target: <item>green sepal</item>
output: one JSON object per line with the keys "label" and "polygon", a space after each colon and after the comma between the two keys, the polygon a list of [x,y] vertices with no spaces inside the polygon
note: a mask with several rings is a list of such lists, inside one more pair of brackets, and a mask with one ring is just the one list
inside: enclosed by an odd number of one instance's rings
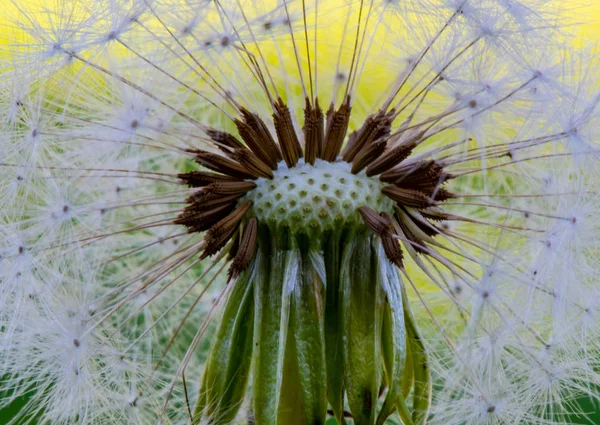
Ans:
{"label": "green sepal", "polygon": [[199,423],[206,408],[207,402],[207,390],[208,386],[206,384],[208,375],[206,367],[201,378],[201,383],[198,398],[195,405],[192,420],[194,424]]}
{"label": "green sepal", "polygon": [[414,375],[413,365],[412,358],[412,354],[410,349],[410,345],[408,342],[408,336],[407,334],[406,360],[404,370],[404,374],[402,382],[402,393],[405,400],[409,397],[413,385]]}
{"label": "green sepal", "polygon": [[409,343],[414,380],[413,403],[413,411],[412,418],[415,425],[423,425],[427,422],[431,401],[431,397],[432,385],[428,357],[422,338],[420,334],[413,315],[408,306],[408,298],[404,289],[402,293],[408,344]]}
{"label": "green sepal", "polygon": [[342,331],[343,327],[340,304],[342,296],[340,289],[341,254],[340,245],[345,242],[340,240],[340,232],[335,231],[330,234],[325,242],[324,257],[327,284],[326,290],[324,330],[325,334],[325,347],[327,382],[327,395],[329,403],[337,421],[341,425],[345,425],[346,421],[343,414],[344,408],[344,371],[343,350]]}
{"label": "green sepal", "polygon": [[219,329],[213,343],[203,376],[201,389],[194,413],[194,420],[204,419],[203,423],[214,425],[222,425],[230,423],[236,415],[239,408],[243,401],[249,374],[252,356],[252,348],[254,311],[253,286],[249,278],[250,273],[246,272],[236,281],[232,283],[233,287],[225,305]]}
{"label": "green sepal", "polygon": [[289,308],[289,298],[284,291],[284,287],[289,285],[290,273],[290,265],[296,261],[292,256],[291,251],[279,245],[283,240],[275,236],[271,239],[262,234],[260,239],[257,257],[257,271],[254,282],[255,286],[255,309],[254,332],[253,369],[253,404],[255,423],[259,425],[277,425],[277,414],[282,385],[282,378],[284,374],[284,358],[287,336],[287,327]]}
{"label": "green sepal", "polygon": [[288,334],[285,356],[284,375],[278,414],[278,424],[285,425],[325,425],[327,412],[325,347],[324,324],[324,292],[323,283],[314,268],[307,252],[302,250],[302,273],[300,281],[294,287],[290,295],[291,299]]}
{"label": "green sepal", "polygon": [[377,281],[376,260],[370,237],[358,233],[355,237],[356,243],[348,241],[345,248],[348,252],[343,253],[341,284],[341,290],[343,294],[342,305],[344,344],[344,363],[346,394],[355,425],[370,425],[374,423],[378,397],[381,368],[381,325],[383,310],[382,294]]}
{"label": "green sepal", "polygon": [[403,283],[395,266],[388,261],[380,244],[378,250],[378,279],[386,298],[386,302],[383,316],[382,337],[382,351],[386,373],[388,392],[378,416],[376,424],[383,425],[388,416],[397,408],[404,425],[412,425],[409,412],[405,402],[402,387],[407,357],[407,339],[404,318],[404,309],[401,291]]}

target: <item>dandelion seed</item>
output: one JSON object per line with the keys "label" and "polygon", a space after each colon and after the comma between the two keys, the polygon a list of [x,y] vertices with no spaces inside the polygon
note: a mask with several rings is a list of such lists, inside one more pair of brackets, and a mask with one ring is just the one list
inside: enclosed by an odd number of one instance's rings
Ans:
{"label": "dandelion seed", "polygon": [[341,424],[573,424],[570,413],[581,413],[576,397],[597,398],[599,352],[596,176],[599,111],[598,61],[591,50],[566,55],[561,19],[544,0],[492,0],[251,3],[165,0],[101,0],[90,2],[11,2],[0,30],[9,35],[0,76],[0,201],[0,357],[7,394],[0,407],[28,392],[29,400],[12,424],[37,415],[43,423],[190,423],[323,424],[332,418]]}

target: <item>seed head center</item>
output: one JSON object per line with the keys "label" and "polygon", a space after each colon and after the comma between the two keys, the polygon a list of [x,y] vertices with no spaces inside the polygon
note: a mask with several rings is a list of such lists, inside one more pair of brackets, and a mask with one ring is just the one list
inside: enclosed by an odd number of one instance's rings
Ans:
{"label": "seed head center", "polygon": [[260,178],[256,180],[257,188],[245,195],[253,204],[253,212],[260,221],[274,227],[288,228],[293,232],[308,232],[332,230],[336,228],[359,226],[365,225],[357,209],[362,206],[367,206],[378,212],[393,212],[393,201],[382,194],[381,190],[384,185],[378,179],[367,177],[364,172],[351,174],[351,164],[341,161],[333,163],[317,159],[313,166],[301,160],[291,169],[282,161],[274,172],[272,180]]}

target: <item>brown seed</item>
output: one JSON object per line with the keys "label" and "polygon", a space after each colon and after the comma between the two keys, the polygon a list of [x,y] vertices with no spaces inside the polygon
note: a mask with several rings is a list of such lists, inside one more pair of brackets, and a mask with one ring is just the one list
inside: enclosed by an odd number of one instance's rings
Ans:
{"label": "brown seed", "polygon": [[456,195],[444,188],[442,188],[436,187],[431,193],[427,193],[428,196],[432,199],[438,202],[442,202],[456,197]]}
{"label": "brown seed", "polygon": [[184,225],[188,229],[188,233],[202,232],[207,230],[215,223],[228,215],[235,208],[235,202],[231,201],[223,205],[203,210],[189,209],[191,210],[186,209],[173,223]]}
{"label": "brown seed", "polygon": [[440,202],[455,197],[452,193],[441,187],[448,179],[449,175],[444,171],[443,167],[434,161],[428,160],[404,165],[396,168],[388,172],[383,173],[379,178],[383,181],[391,181],[397,186],[403,188],[419,191],[428,197]]}
{"label": "brown seed", "polygon": [[322,152],[324,135],[324,115],[317,98],[314,107],[307,97],[304,112],[305,121],[304,124],[305,152],[305,161],[310,164],[314,164],[316,158],[320,157]]}
{"label": "brown seed", "polygon": [[437,222],[449,220],[452,220],[456,217],[451,214],[446,213],[436,208],[435,210],[428,210],[428,212],[421,212],[421,214],[425,219],[435,221]]}
{"label": "brown seed", "polygon": [[416,226],[424,233],[429,236],[434,236],[440,233],[434,226],[428,225],[426,220],[421,220],[415,217],[402,207],[398,207],[404,214],[404,218],[411,221]]}
{"label": "brown seed", "polygon": [[209,191],[204,190],[187,198],[187,202],[191,205],[185,208],[195,212],[204,212],[225,204],[236,201],[244,195],[242,194],[230,195],[226,196],[213,193]]}
{"label": "brown seed", "polygon": [[258,224],[257,220],[254,216],[248,222],[245,228],[232,264],[229,270],[229,275],[230,279],[235,278],[248,267],[251,261],[256,254],[257,249],[258,229]]}
{"label": "brown seed", "polygon": [[211,138],[217,145],[217,146],[226,156],[231,157],[233,150],[237,148],[244,148],[244,145],[234,136],[226,132],[223,132],[211,129],[206,132]]}
{"label": "brown seed", "polygon": [[352,162],[355,156],[366,146],[377,140],[386,137],[390,134],[394,111],[392,109],[390,112],[380,111],[370,116],[366,119],[361,127],[350,135],[347,145],[343,152],[343,159],[347,162]]}
{"label": "brown seed", "polygon": [[222,195],[237,195],[244,194],[256,188],[258,186],[253,182],[249,181],[233,182],[229,182],[221,181],[219,182],[214,182],[207,186],[207,190],[208,190],[215,194]]}
{"label": "brown seed", "polygon": [[277,164],[282,158],[280,151],[265,123],[258,115],[254,114],[243,108],[241,110],[242,120],[238,119],[234,121],[243,140],[251,151],[273,170],[277,168]]}
{"label": "brown seed", "polygon": [[190,172],[178,174],[178,178],[184,182],[190,187],[203,187],[217,181],[241,181],[231,176],[209,172],[199,171],[190,171]]}
{"label": "brown seed", "polygon": [[239,232],[238,232],[232,237],[232,241],[229,247],[227,255],[227,260],[230,261],[234,259],[239,249],[240,244],[240,240],[241,238]]}
{"label": "brown seed", "polygon": [[366,206],[362,206],[357,209],[367,226],[373,230],[376,234],[380,236],[385,233],[389,231],[389,220],[381,216],[374,211],[370,208]]}
{"label": "brown seed", "polygon": [[207,135],[220,147],[224,146],[233,149],[239,149],[245,147],[236,137],[229,133],[212,129],[207,130]]}
{"label": "brown seed", "polygon": [[403,188],[394,185],[390,185],[383,188],[382,192],[391,199],[400,204],[401,206],[419,209],[427,208],[435,205],[436,203],[420,191]]}
{"label": "brown seed", "polygon": [[334,112],[333,103],[331,106],[327,114],[327,123],[324,141],[324,146],[321,158],[330,162],[335,161],[341,150],[342,145],[346,135],[351,114],[350,97],[348,96],[343,104]]}
{"label": "brown seed", "polygon": [[409,157],[417,143],[414,138],[393,148],[369,165],[365,174],[370,177],[382,173],[396,166]]}
{"label": "brown seed", "polygon": [[205,240],[206,246],[199,259],[203,259],[216,253],[224,246],[237,230],[242,220],[252,204],[250,200],[245,200],[232,212],[227,216],[219,221],[208,230]]}
{"label": "brown seed", "polygon": [[418,253],[426,253],[425,246],[425,242],[420,238],[415,235],[410,229],[407,224],[407,221],[411,219],[403,212],[401,208],[396,207],[396,216],[397,222],[404,235],[408,240],[412,242],[411,247]]}
{"label": "brown seed", "polygon": [[385,254],[389,261],[398,267],[403,269],[403,252],[399,242],[391,233],[388,232],[381,235],[381,239]]}
{"label": "brown seed", "polygon": [[284,160],[289,168],[295,166],[298,160],[302,155],[302,148],[301,146],[294,128],[289,109],[282,99],[278,98],[274,105],[273,121]]}
{"label": "brown seed", "polygon": [[351,171],[353,174],[357,174],[379,157],[385,151],[387,144],[387,139],[382,139],[367,146],[360,151],[356,156],[353,161],[353,165]]}
{"label": "brown seed", "polygon": [[210,152],[200,150],[196,150],[196,161],[207,168],[224,174],[243,179],[255,179],[259,176],[251,173],[239,164],[232,160]]}
{"label": "brown seed", "polygon": [[248,172],[260,177],[271,179],[273,178],[273,174],[271,168],[260,159],[251,151],[247,149],[238,149],[233,152],[232,156],[236,160],[241,164],[244,169],[248,170]]}
{"label": "brown seed", "polygon": [[448,175],[444,171],[443,166],[432,160],[424,160],[426,161],[411,162],[397,167],[381,174],[380,178],[382,181],[394,183],[405,187],[412,186],[423,186],[438,185],[448,179]]}

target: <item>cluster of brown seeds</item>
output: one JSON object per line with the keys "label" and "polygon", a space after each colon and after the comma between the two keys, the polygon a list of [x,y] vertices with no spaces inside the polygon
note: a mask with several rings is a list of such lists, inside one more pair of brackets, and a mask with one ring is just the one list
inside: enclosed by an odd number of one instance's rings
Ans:
{"label": "cluster of brown seeds", "polygon": [[290,168],[296,166],[301,157],[305,164],[313,165],[317,159],[331,162],[344,161],[351,164],[351,174],[363,173],[370,178],[379,177],[380,182],[389,183],[381,192],[396,203],[395,212],[377,212],[365,205],[358,211],[367,225],[381,238],[388,258],[398,266],[402,266],[402,252],[398,239],[411,244],[417,252],[424,252],[425,239],[441,232],[433,222],[448,218],[437,206],[453,195],[441,186],[451,177],[438,162],[427,159],[409,158],[423,134],[418,134],[408,138],[399,131],[392,134],[392,123],[396,117],[395,110],[380,111],[367,117],[361,127],[351,133],[342,152],[351,112],[350,98],[338,108],[330,107],[325,115],[317,100],[313,104],[307,99],[304,111],[303,146],[294,128],[290,110],[281,98],[273,104],[273,122],[277,141],[263,120],[256,114],[240,107],[240,117],[234,121],[240,138],[226,132],[208,129],[207,134],[222,153],[214,153],[198,149],[190,150],[198,164],[211,171],[192,171],[178,175],[189,187],[201,189],[187,198],[187,206],[174,222],[187,227],[189,232],[206,232],[202,254],[203,258],[217,253],[230,242],[228,252],[232,262],[229,275],[236,278],[249,264],[256,252],[259,217],[251,217],[251,202],[243,197],[258,186],[255,182],[260,178],[272,180],[281,160]]}

